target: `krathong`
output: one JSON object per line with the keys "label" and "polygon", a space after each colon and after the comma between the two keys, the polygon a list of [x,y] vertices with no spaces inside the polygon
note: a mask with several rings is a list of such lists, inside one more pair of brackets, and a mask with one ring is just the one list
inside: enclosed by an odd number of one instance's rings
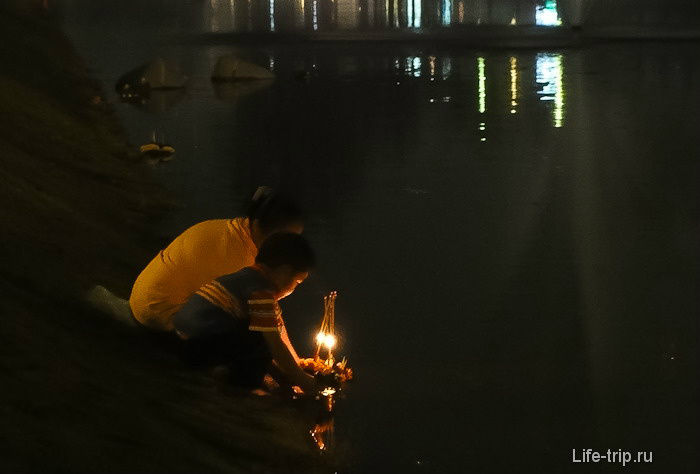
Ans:
{"label": "krathong", "polygon": [[313,375],[327,386],[321,393],[325,396],[336,393],[344,383],[352,379],[353,375],[352,369],[347,366],[347,361],[344,357],[341,361],[336,362],[333,352],[339,342],[335,329],[335,303],[338,293],[334,291],[323,297],[324,309],[323,317],[318,331],[315,337],[316,347],[314,357],[300,360],[300,365],[304,370]]}

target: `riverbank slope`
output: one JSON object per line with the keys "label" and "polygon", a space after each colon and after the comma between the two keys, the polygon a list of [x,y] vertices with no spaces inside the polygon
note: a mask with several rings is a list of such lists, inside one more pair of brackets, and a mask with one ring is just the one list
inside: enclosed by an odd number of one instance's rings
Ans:
{"label": "riverbank slope", "polygon": [[82,305],[81,294],[99,282],[124,297],[138,272],[161,243],[151,238],[150,226],[171,204],[137,159],[110,107],[102,98],[100,86],[90,78],[86,67],[55,23],[43,16],[40,1],[16,1],[14,6],[0,6],[0,181],[2,233],[0,284],[3,323],[0,327],[0,405],[3,417],[0,448],[0,471],[14,472],[312,472],[320,468],[308,443],[306,422],[293,409],[281,402],[222,392],[207,376],[184,369],[175,358],[154,349],[145,338]]}

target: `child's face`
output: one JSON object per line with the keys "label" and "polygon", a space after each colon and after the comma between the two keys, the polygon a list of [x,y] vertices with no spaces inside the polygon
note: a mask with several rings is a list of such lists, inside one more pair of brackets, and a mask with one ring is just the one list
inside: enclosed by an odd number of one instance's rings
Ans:
{"label": "child's face", "polygon": [[294,272],[290,267],[282,271],[279,272],[275,282],[278,289],[278,299],[282,299],[292,293],[296,288],[300,284],[308,277],[308,272]]}

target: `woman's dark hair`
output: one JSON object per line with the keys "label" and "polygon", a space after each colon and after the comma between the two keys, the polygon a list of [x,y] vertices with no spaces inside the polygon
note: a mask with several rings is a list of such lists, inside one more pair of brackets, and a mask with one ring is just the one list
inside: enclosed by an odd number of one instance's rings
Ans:
{"label": "woman's dark hair", "polygon": [[269,234],[278,229],[282,229],[292,224],[303,223],[304,219],[303,213],[297,203],[289,196],[285,194],[276,192],[270,188],[262,185],[255,193],[246,211],[246,215],[251,221],[257,221],[260,228],[265,234]]}
{"label": "woman's dark hair", "polygon": [[315,255],[308,242],[305,238],[298,234],[285,232],[273,234],[264,240],[255,259],[256,263],[261,263],[271,268],[275,268],[284,265],[289,265],[296,273],[306,272],[312,269],[315,264]]}

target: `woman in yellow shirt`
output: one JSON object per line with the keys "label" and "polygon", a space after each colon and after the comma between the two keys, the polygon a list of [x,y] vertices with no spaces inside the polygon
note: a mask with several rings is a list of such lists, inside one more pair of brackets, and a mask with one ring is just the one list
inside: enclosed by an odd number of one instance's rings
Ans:
{"label": "woman in yellow shirt", "polygon": [[135,319],[145,326],[154,330],[173,331],[172,317],[195,291],[205,284],[218,277],[236,272],[254,263],[258,248],[268,235],[281,231],[299,233],[303,231],[303,216],[297,205],[290,198],[274,193],[270,188],[262,187],[256,191],[245,217],[210,220],[199,223],[189,228],[155,256],[137,278],[132,289],[129,304]]}

